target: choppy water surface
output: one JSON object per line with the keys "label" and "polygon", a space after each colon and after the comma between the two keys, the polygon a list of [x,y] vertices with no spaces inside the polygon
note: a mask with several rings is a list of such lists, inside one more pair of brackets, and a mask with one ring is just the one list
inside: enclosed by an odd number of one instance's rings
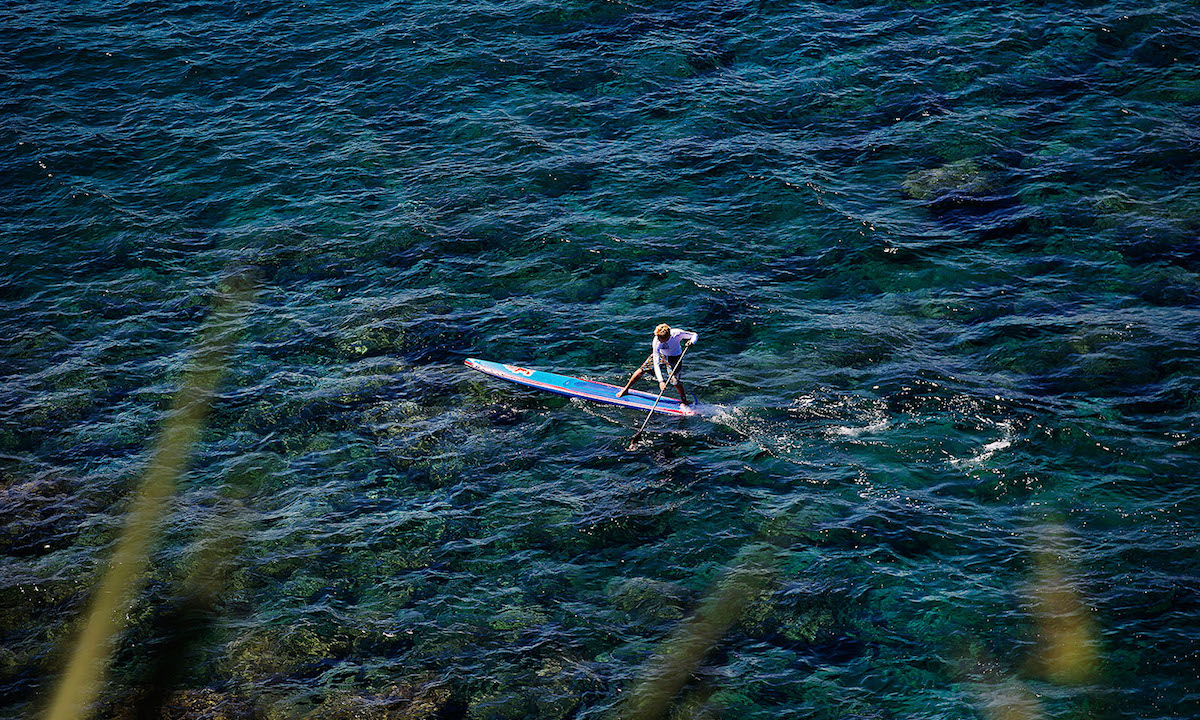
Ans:
{"label": "choppy water surface", "polygon": [[[165,523],[103,695],[108,714],[163,683],[157,651],[175,629],[172,600],[213,557],[226,558],[214,620],[184,638],[193,655],[167,685],[175,717],[603,718],[632,713],[661,657],[700,648],[669,696],[672,716],[855,718],[1182,718],[1200,715],[1196,433],[1200,409],[1200,10],[1191,2],[937,3],[531,2],[8,3],[0,11],[1,190],[0,541],[0,698],[7,716],[31,715],[47,703],[202,326],[231,271],[252,267],[257,288],[194,459]],[[710,417],[654,420],[629,449],[640,415],[510,387],[462,367],[468,355],[620,382],[642,358],[660,320],[700,332],[687,377]]]}

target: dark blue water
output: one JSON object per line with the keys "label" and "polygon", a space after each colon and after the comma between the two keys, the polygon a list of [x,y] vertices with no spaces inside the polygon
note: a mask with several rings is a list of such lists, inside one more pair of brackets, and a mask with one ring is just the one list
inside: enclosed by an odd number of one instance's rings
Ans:
{"label": "dark blue water", "polygon": [[[163,687],[176,717],[600,718],[621,715],[655,668],[729,591],[737,598],[669,698],[670,717],[831,718],[1187,718],[1199,715],[1200,565],[1197,560],[1200,382],[1200,12],[1194,2],[937,3],[531,2],[423,2],[8,2],[0,10],[0,508],[0,700],[6,716],[34,716],[51,696],[205,322],[235,272],[248,271],[256,288],[191,465],[163,525],[101,697],[109,715],[150,688]],[[700,333],[686,360],[689,389],[712,411],[707,418],[655,419],[630,449],[641,415],[508,386],[462,367],[468,355],[621,383],[646,355],[653,326],[662,321]],[[172,600],[213,554],[228,562],[209,619],[186,642],[189,660],[166,687],[156,673]]]}

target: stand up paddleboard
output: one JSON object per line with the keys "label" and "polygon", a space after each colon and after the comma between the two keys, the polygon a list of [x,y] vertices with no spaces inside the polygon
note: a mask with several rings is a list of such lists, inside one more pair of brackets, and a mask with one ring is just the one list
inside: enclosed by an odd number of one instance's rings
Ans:
{"label": "stand up paddleboard", "polygon": [[696,415],[695,411],[688,405],[684,405],[677,399],[661,398],[655,406],[656,396],[637,390],[630,390],[624,397],[617,397],[620,388],[614,385],[506,364],[469,358],[464,362],[468,367],[494,377],[522,385],[562,395],[632,408],[647,412],[652,411],[674,415]]}

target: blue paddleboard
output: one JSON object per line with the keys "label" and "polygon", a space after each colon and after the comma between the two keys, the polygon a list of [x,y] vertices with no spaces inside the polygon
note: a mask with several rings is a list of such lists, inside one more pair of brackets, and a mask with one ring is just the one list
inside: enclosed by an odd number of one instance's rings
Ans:
{"label": "blue paddleboard", "polygon": [[620,388],[615,385],[530,369],[518,366],[468,358],[464,363],[470,368],[498,378],[522,385],[558,394],[637,409],[646,412],[653,410],[660,413],[678,415],[696,415],[695,411],[688,405],[684,405],[677,399],[670,399],[664,395],[655,406],[655,395],[632,389],[624,397],[616,397]]}

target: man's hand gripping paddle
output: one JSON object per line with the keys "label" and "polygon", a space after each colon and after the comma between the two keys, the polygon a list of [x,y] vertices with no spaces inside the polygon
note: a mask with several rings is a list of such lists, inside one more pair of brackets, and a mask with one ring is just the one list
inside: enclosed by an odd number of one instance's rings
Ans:
{"label": "man's hand gripping paddle", "polygon": [[643,432],[667,388],[669,387],[676,371],[682,365],[682,361],[691,344],[689,343],[683,346],[679,359],[672,368],[671,368],[664,386],[656,398],[653,405],[641,427],[637,431],[630,441],[628,449],[632,451],[635,442]]}

